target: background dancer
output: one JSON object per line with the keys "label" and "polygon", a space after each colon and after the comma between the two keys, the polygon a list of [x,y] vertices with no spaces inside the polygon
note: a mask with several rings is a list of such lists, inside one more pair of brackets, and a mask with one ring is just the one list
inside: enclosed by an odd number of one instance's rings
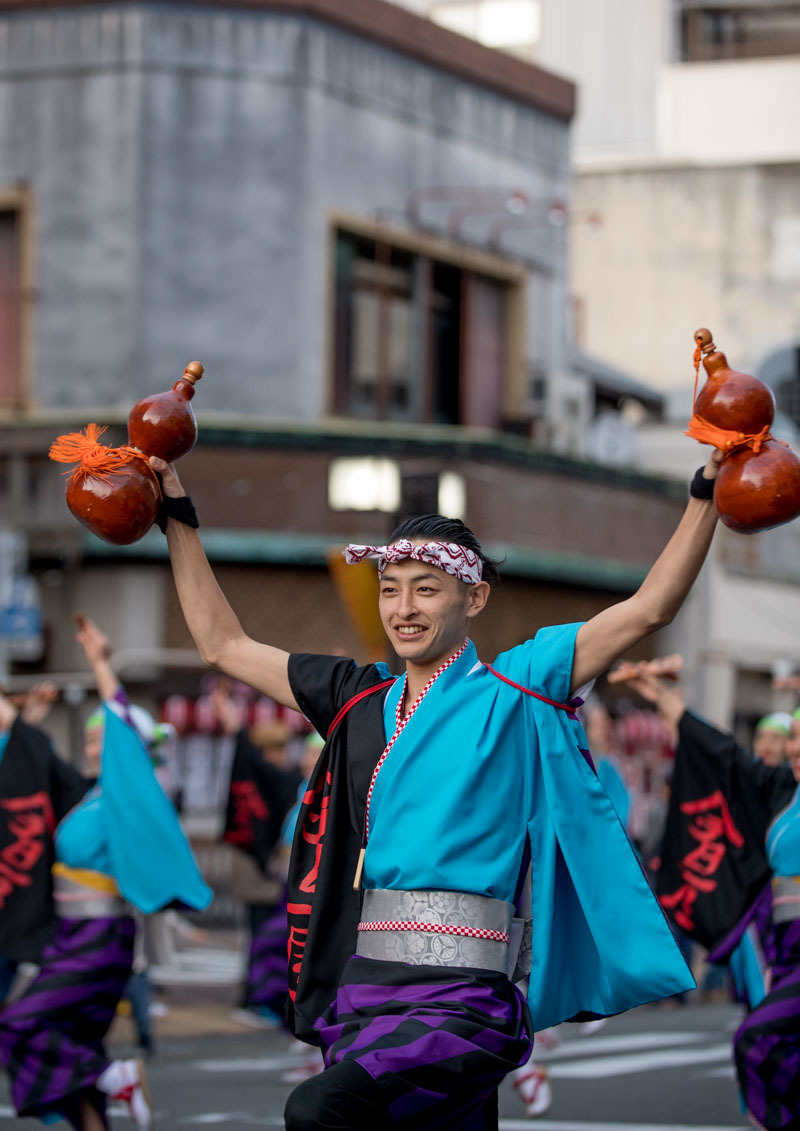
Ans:
{"label": "background dancer", "polygon": [[40,1117],[47,1122],[62,1117],[80,1131],[98,1131],[107,1127],[106,1104],[108,1096],[126,1101],[136,1126],[150,1129],[154,1121],[142,1062],[109,1060],[102,1043],[132,970],[134,933],[131,905],[148,914],[176,901],[199,910],[210,902],[211,893],[200,876],[172,805],[157,782],[149,754],[129,720],[134,712],[109,665],[107,638],[86,618],[80,618],[77,637],[96,675],[99,693],[104,700],[101,732],[94,725],[87,730],[86,750],[90,763],[96,758],[99,777],[80,803],[56,827],[54,877],[58,925],[55,939],[43,952],[40,972],[22,996],[0,1012],[0,1057],[11,1078],[12,1099],[19,1115]]}
{"label": "background dancer", "polygon": [[249,728],[242,725],[242,711],[233,696],[222,686],[211,693],[215,709],[227,733],[237,735],[222,838],[232,847],[232,894],[245,905],[249,935],[245,977],[239,1006],[231,1015],[239,1022],[256,1027],[279,1028],[284,1024],[283,1011],[287,993],[286,970],[286,925],[285,874],[278,861],[283,823],[289,810],[294,805],[301,774],[289,761],[288,746],[292,732],[283,721],[262,722]]}
{"label": "background dancer", "polygon": [[[720,814],[727,831],[725,868],[715,872],[713,885],[705,884],[708,907],[703,906],[701,892],[691,906],[693,922],[699,924],[712,961],[727,961],[732,951],[737,954],[744,995],[753,1008],[733,1037],[733,1054],[743,1107],[754,1126],[772,1131],[796,1127],[800,1103],[800,787],[800,710],[795,713],[786,743],[788,765],[771,766],[740,749],[735,740],[686,709],[680,692],[642,667],[632,685],[678,727],[675,780],[663,860],[668,878],[659,880],[662,901],[679,919],[687,914],[688,904],[672,897],[680,839],[676,831],[683,812],[697,809],[698,799],[709,814]],[[706,797],[722,798],[712,808],[704,802]],[[772,877],[765,890],[762,884],[764,870]],[[716,948],[713,923],[719,923]],[[742,916],[737,906],[748,907]],[[707,791],[712,782],[717,792]]]}
{"label": "background dancer", "polygon": [[[684,518],[637,594],[585,623],[540,630],[535,639],[500,656],[494,668],[481,663],[465,633],[486,604],[497,571],[464,524],[434,516],[400,527],[387,547],[350,547],[349,561],[373,554],[379,559],[381,617],[390,642],[406,668],[403,678],[393,678],[384,664],[359,668],[349,659],[290,654],[248,638],[215,581],[196,532],[197,518],[172,468],[154,457],[150,465],[163,475],[169,549],[185,618],[205,661],[293,709],[300,708],[328,741],[300,812],[289,879],[291,1019],[295,1032],[324,1047],[326,1071],[296,1088],[286,1107],[287,1128],[496,1126],[496,1087],[506,1073],[527,1061],[531,1048],[530,1020],[522,997],[508,977],[512,909],[529,847],[534,859],[532,966],[529,1000],[536,1027],[546,1027],[585,1010],[602,1016],[686,989],[694,983],[653,899],[614,810],[581,752],[585,740],[570,699],[638,640],[674,618],[707,554],[717,519],[711,499],[720,456],[716,452],[695,479]],[[613,876],[613,899],[597,898],[597,876]],[[618,925],[622,904],[631,933],[621,946]],[[571,948],[562,946],[568,920]]]}
{"label": "background dancer", "polygon": [[786,745],[792,722],[792,716],[787,712],[781,711],[768,713],[758,721],[756,725],[753,740],[753,756],[758,760],[770,766],[780,766],[787,762]]}
{"label": "background dancer", "polygon": [[56,753],[48,736],[25,719],[40,719],[47,711],[38,711],[38,705],[51,701],[51,693],[35,694],[19,710],[0,690],[0,857],[3,863],[0,869],[0,1003],[5,1000],[19,963],[38,964],[42,949],[52,936],[55,926],[51,870],[54,859],[52,836],[55,825],[82,797],[88,787],[79,772]]}

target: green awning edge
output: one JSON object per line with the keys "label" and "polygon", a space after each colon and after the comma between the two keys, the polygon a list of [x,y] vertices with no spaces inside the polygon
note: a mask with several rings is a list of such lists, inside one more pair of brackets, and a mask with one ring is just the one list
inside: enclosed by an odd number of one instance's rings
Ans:
{"label": "green awning edge", "polygon": [[[544,551],[502,543],[491,543],[485,547],[487,554],[503,562],[502,571],[503,576],[562,583],[631,593],[641,584],[649,567],[613,559]],[[208,558],[213,563],[262,564],[315,567],[325,566],[328,553],[333,546],[345,544],[353,538],[298,533],[204,528],[201,535]],[[113,546],[85,530],[83,546],[85,560],[165,561],[168,557],[166,539],[155,527],[140,540],[130,546]]]}

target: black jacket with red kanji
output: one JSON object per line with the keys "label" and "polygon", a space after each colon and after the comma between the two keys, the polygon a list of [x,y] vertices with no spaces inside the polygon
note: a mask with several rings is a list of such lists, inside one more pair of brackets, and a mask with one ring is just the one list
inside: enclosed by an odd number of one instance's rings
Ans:
{"label": "black jacket with red kanji", "polygon": [[54,861],[53,834],[56,824],[83,796],[89,784],[79,773],[56,754],[45,733],[18,720],[13,725],[0,761],[0,956],[15,961],[37,961],[52,932],[55,920],[52,893],[51,867]]}
{"label": "black jacket with red kanji", "polygon": [[365,801],[372,774],[386,743],[383,718],[384,690],[392,681],[383,665],[356,666],[352,659],[292,653],[289,662],[289,679],[296,702],[317,731],[328,737],[301,804],[294,835],[288,881],[289,967],[288,1021],[296,1036],[311,1043],[318,1043],[313,1026],[334,999],[344,965],[355,951],[362,896],[353,886],[364,829]]}

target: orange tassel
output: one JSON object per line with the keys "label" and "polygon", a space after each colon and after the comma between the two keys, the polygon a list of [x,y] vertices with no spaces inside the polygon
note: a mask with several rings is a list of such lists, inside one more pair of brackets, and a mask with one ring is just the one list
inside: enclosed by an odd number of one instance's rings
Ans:
{"label": "orange tassel", "polygon": [[98,443],[100,437],[107,429],[91,422],[86,427],[85,432],[73,432],[58,437],[52,444],[49,450],[49,457],[55,461],[65,463],[78,463],[77,467],[63,474],[70,476],[70,482],[79,476],[93,475],[110,484],[112,474],[128,464],[134,459],[143,459],[148,469],[158,482],[145,454],[130,446],[114,448]]}
{"label": "orange tassel", "polygon": [[691,419],[685,434],[695,439],[701,443],[709,444],[726,453],[748,446],[757,454],[765,442],[773,438],[770,433],[768,424],[758,434],[747,434],[721,428],[712,424],[695,414]]}

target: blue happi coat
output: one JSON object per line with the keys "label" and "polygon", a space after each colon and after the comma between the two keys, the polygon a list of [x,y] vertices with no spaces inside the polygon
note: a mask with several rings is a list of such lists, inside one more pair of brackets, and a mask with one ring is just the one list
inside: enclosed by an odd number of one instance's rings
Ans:
{"label": "blue happi coat", "polygon": [[[568,700],[577,624],[542,629],[534,639],[499,656],[491,666],[520,688],[503,681],[478,659],[474,645],[440,675],[393,746],[375,782],[370,809],[370,833],[364,865],[364,887],[467,891],[513,902],[527,845],[532,863],[533,960],[528,997],[536,1030],[585,1012],[608,1015],[692,988],[695,984],[611,802],[592,767],[583,729],[574,712],[555,707],[518,689],[526,687],[563,704]],[[395,731],[395,711],[403,686],[399,679],[390,690],[383,707],[386,742]]]}

